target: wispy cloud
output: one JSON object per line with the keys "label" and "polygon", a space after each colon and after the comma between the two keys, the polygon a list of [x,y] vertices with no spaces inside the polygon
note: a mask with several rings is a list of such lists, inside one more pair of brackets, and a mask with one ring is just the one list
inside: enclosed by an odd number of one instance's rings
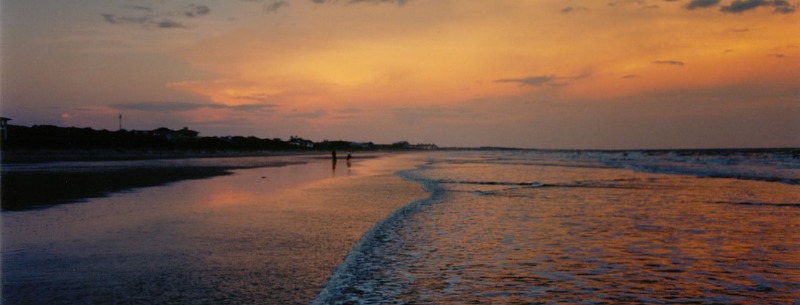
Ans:
{"label": "wispy cloud", "polygon": [[132,9],[139,10],[147,12],[153,12],[153,8],[149,6],[141,5],[127,5],[126,8],[130,8]]}
{"label": "wispy cloud", "polygon": [[172,28],[186,28],[186,26],[182,23],[169,19],[164,19],[156,23],[156,25],[159,28],[167,29]]}
{"label": "wispy cloud", "polygon": [[135,25],[140,26],[146,29],[166,29],[187,28],[190,27],[176,18],[193,18],[208,15],[212,12],[211,8],[205,5],[192,4],[181,9],[173,10],[161,11],[152,6],[138,5],[126,5],[121,8],[128,10],[120,14],[114,13],[109,13],[101,14],[103,20],[110,24],[121,25]]}
{"label": "wispy cloud", "polygon": [[[741,13],[759,8],[760,7],[773,7],[773,13],[780,13],[785,14],[794,13],[796,10],[796,5],[792,4],[785,0],[733,0],[730,4],[721,6],[720,11],[724,13]],[[714,7],[720,4],[720,0],[692,0],[685,6],[689,10]]]}
{"label": "wispy cloud", "polygon": [[559,11],[564,14],[582,12],[590,10],[586,7],[580,6],[566,6]]}
{"label": "wispy cloud", "polygon": [[315,110],[317,111],[301,112],[296,112],[286,115],[287,118],[306,119],[315,119],[320,118],[328,114],[328,112],[324,110]]}
{"label": "wispy cloud", "polygon": [[516,83],[520,85],[527,86],[534,86],[536,87],[548,85],[555,85],[557,80],[561,78],[551,75],[543,75],[539,76],[534,76],[523,78],[518,78],[498,79],[493,82],[500,83]]}
{"label": "wispy cloud", "polygon": [[[346,2],[351,4],[364,3],[380,4],[387,3],[391,4],[394,3],[402,6],[403,5],[407,3],[412,0],[347,0]],[[313,2],[317,4],[330,3],[335,3],[340,2],[337,0],[310,0]]]}
{"label": "wispy cloud", "polygon": [[115,14],[102,14],[103,19],[107,22],[111,24],[138,24],[142,25],[144,24],[151,23],[154,21],[149,17],[139,17],[119,16]]}
{"label": "wispy cloud", "polygon": [[772,7],[774,8],[773,12],[786,14],[796,12],[796,6],[791,4],[787,1],[783,0],[735,0],[729,5],[721,7],[720,11],[727,13],[740,13],[762,7]]}
{"label": "wispy cloud", "polygon": [[655,61],[652,61],[653,64],[668,65],[683,66],[686,64],[682,61],[672,60],[659,60]]}
{"label": "wispy cloud", "polygon": [[276,12],[281,9],[289,6],[289,3],[286,1],[274,1],[269,3],[265,4],[265,10],[268,12]]}
{"label": "wispy cloud", "polygon": [[788,57],[787,55],[780,53],[775,53],[767,55],[774,58],[777,58],[782,59]]}
{"label": "wispy cloud", "polygon": [[628,79],[639,78],[639,75],[633,74],[627,74],[629,75],[625,75],[621,78],[625,79]]}
{"label": "wispy cloud", "polygon": [[646,1],[642,0],[613,0],[615,1],[610,1],[609,0],[608,5],[613,7],[618,6],[628,5],[632,4],[637,5],[644,5]]}
{"label": "wispy cloud", "polygon": [[353,3],[373,3],[377,4],[384,3],[395,3],[399,5],[403,5],[412,0],[351,0],[348,2]]}
{"label": "wispy cloud", "polygon": [[268,104],[250,104],[236,105],[232,106],[219,104],[197,103],[181,102],[139,102],[137,103],[123,103],[110,105],[112,108],[120,110],[130,110],[148,112],[165,112],[169,113],[182,112],[186,112],[201,109],[226,109],[245,112],[262,111],[271,111],[276,105]]}
{"label": "wispy cloud", "polygon": [[691,0],[686,6],[687,9],[692,10],[700,8],[706,8],[715,6],[719,4],[720,0]]}
{"label": "wispy cloud", "polygon": [[211,10],[208,6],[204,5],[199,5],[191,4],[183,13],[183,15],[187,17],[195,17],[199,16],[208,15],[211,11]]}
{"label": "wispy cloud", "polygon": [[283,0],[240,0],[244,2],[259,3],[263,3],[264,10],[268,13],[275,13],[282,9],[290,6],[289,1]]}

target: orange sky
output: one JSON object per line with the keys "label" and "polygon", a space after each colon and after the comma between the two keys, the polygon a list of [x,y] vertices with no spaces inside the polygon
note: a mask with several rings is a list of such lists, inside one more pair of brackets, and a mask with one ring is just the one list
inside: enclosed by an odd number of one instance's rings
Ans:
{"label": "orange sky", "polygon": [[2,113],[20,125],[45,124],[114,129],[118,113],[124,114],[126,129],[188,126],[206,135],[238,134],[272,138],[298,135],[316,140],[331,139],[384,142],[403,140],[461,146],[495,145],[540,148],[652,148],[800,146],[800,19],[794,2],[758,0],[522,1],[375,0],[347,1],[187,1],[127,0],[82,2],[5,0],[2,4],[3,24]]}

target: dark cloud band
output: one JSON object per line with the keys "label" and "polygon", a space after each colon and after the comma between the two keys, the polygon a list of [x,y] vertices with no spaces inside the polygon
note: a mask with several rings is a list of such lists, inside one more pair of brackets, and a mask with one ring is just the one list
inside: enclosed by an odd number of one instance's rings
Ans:
{"label": "dark cloud band", "polygon": [[686,64],[682,61],[672,60],[658,60],[652,62],[653,64],[668,65],[683,66]]}
{"label": "dark cloud band", "polygon": [[555,76],[549,75],[544,76],[533,76],[525,78],[521,78],[499,79],[493,82],[500,83],[516,83],[525,86],[537,86],[551,85],[555,83],[559,78]]}

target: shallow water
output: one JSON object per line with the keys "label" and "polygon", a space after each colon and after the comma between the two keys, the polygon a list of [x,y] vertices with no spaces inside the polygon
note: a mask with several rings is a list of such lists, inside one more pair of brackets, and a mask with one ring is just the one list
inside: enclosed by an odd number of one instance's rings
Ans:
{"label": "shallow water", "polygon": [[418,184],[404,181],[392,175],[395,169],[407,166],[401,157],[386,156],[378,159],[355,159],[350,166],[343,160],[334,167],[330,160],[289,160],[309,163],[277,167],[236,170],[233,175],[179,182],[163,186],[133,190],[81,203],[67,204],[44,209],[2,213],[2,304],[307,304],[314,297],[326,278],[356,241],[368,228],[394,210],[425,195]]}
{"label": "shallow water", "polygon": [[[315,302],[319,304],[508,304],[615,303],[790,304],[800,301],[800,187],[791,180],[798,178],[798,161],[786,157],[771,163],[761,155],[731,163],[717,162],[726,156],[703,156],[715,162],[682,163],[673,156],[639,156],[624,163],[618,153],[469,152],[431,155],[425,165],[402,175],[426,185],[432,197],[413,204],[365,237],[339,268]],[[709,172],[741,179],[707,177]]]}

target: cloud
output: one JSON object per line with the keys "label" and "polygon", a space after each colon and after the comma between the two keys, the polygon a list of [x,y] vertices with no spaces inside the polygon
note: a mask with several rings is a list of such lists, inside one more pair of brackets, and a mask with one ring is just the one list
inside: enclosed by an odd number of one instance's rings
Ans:
{"label": "cloud", "polygon": [[351,114],[363,113],[362,112],[364,111],[362,109],[351,107],[347,107],[349,108],[345,108],[337,110],[338,113]]}
{"label": "cloud", "polygon": [[264,5],[267,12],[276,12],[280,9],[289,6],[289,3],[286,1],[275,1]]}
{"label": "cloud", "polygon": [[169,19],[161,19],[160,21],[156,21],[153,17],[149,16],[134,17],[124,16],[118,16],[114,14],[102,14],[103,19],[108,23],[113,24],[118,24],[122,25],[127,24],[132,24],[141,26],[149,29],[152,28],[171,29],[172,28],[186,28],[185,24]]}
{"label": "cloud", "polygon": [[639,75],[633,74],[627,74],[629,75],[625,75],[621,78],[626,79],[639,78]]}
{"label": "cloud", "polygon": [[656,64],[669,65],[684,66],[685,64],[684,62],[675,60],[657,60],[659,61],[654,61],[651,63]]}
{"label": "cloud", "polygon": [[211,10],[208,6],[204,5],[198,5],[192,4],[183,14],[187,17],[193,17],[207,15],[211,12]]}
{"label": "cloud", "polygon": [[227,109],[244,112],[263,111],[268,111],[275,107],[275,105],[269,104],[248,104],[231,106],[219,104],[189,103],[187,102],[140,102],[138,103],[125,103],[109,105],[113,108],[119,110],[128,110],[148,112],[174,113],[179,112],[186,112],[201,109]]}
{"label": "cloud", "polygon": [[773,2],[776,4],[772,6],[776,7],[775,8],[773,12],[776,13],[780,13],[787,14],[792,13],[796,11],[796,5],[792,5],[785,1],[779,0],[777,0]]}
{"label": "cloud", "polygon": [[107,22],[111,24],[135,24],[144,25],[153,22],[152,18],[146,16],[142,17],[138,17],[118,16],[114,14],[102,14],[103,19]]}
{"label": "cloud", "polygon": [[706,8],[718,5],[720,1],[721,0],[692,0],[687,4],[686,8],[690,10],[691,10],[699,8]]}
{"label": "cloud", "polygon": [[721,7],[720,11],[727,13],[740,13],[761,7],[774,7],[773,13],[781,13],[786,14],[796,12],[796,6],[784,0],[735,0],[729,5]]}
{"label": "cloud", "polygon": [[608,2],[608,5],[614,7],[619,6],[632,4],[639,5],[643,5],[646,3],[642,0],[614,0],[616,1],[612,1]]}
{"label": "cloud", "polygon": [[537,87],[547,85],[558,85],[554,83],[560,78],[555,76],[549,75],[544,75],[540,76],[533,76],[525,78],[521,78],[501,79],[496,80],[493,82],[500,83],[517,83],[524,86],[535,86]]}
{"label": "cloud", "polygon": [[149,6],[137,5],[127,5],[126,8],[130,8],[132,9],[139,10],[147,12],[153,12],[153,8]]}
{"label": "cloud", "polygon": [[156,23],[156,27],[166,29],[171,28],[185,28],[187,27],[183,24],[179,22],[177,22],[173,20],[168,19],[164,19]]}
{"label": "cloud", "polygon": [[160,11],[153,7],[140,5],[129,5],[123,6],[124,9],[133,10],[137,12],[136,14],[117,14],[111,13],[101,14],[103,20],[110,24],[121,25],[137,25],[147,29],[165,29],[188,28],[187,24],[175,18],[194,18],[211,14],[211,8],[205,5],[192,4],[187,7],[178,10]]}
{"label": "cloud", "polygon": [[570,6],[568,6],[561,9],[560,12],[564,14],[575,13],[579,12],[588,11],[589,9],[585,7],[581,6],[575,6],[577,7]]}
{"label": "cloud", "polygon": [[[400,6],[404,5],[410,1],[412,0],[349,0],[346,2],[350,4],[369,3],[374,4],[395,3]],[[337,0],[310,0],[313,2],[317,4],[332,3],[340,2]]]}
{"label": "cloud", "polygon": [[787,57],[787,55],[779,53],[772,53],[774,54],[769,54],[768,56],[776,58],[782,59]]}
{"label": "cloud", "polygon": [[320,118],[328,114],[327,111],[323,110],[316,110],[316,111],[293,113],[286,115],[286,118],[290,118],[309,119],[315,119]]}
{"label": "cloud", "polygon": [[377,4],[382,3],[396,3],[401,6],[405,4],[411,0],[350,0],[349,3],[373,3]]}

